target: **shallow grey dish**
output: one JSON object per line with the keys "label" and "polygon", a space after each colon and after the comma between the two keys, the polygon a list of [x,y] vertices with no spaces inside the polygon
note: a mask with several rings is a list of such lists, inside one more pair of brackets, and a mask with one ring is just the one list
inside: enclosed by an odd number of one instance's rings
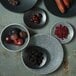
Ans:
{"label": "shallow grey dish", "polygon": [[[1,45],[7,50],[11,52],[17,52],[22,50],[28,45],[30,38],[29,32],[23,25],[16,23],[12,23],[14,24],[10,24],[3,28],[5,29],[2,29],[0,39]],[[7,44],[4,39],[5,39],[6,34],[10,28],[19,28],[21,30],[26,32],[27,34],[27,38],[25,38],[25,41],[23,45],[19,46],[12,44]]]}
{"label": "shallow grey dish", "polygon": [[22,13],[32,8],[37,2],[37,0],[18,0],[20,1],[19,5],[15,6],[10,5],[8,1],[9,0],[0,0],[0,1],[5,8],[11,11],[15,12]]}
{"label": "shallow grey dish", "polygon": [[61,45],[57,39],[49,35],[36,35],[32,37],[30,41],[29,45],[34,45],[39,46],[45,49],[46,49],[49,54],[50,55],[48,55],[50,59],[47,63],[46,66],[43,67],[39,69],[34,69],[30,68],[26,65],[25,65],[22,57],[22,53],[21,55],[22,61],[25,67],[29,70],[37,74],[46,74],[51,73],[58,69],[61,64],[63,60],[64,55],[62,46]]}
{"label": "shallow grey dish", "polygon": [[[45,11],[46,10],[44,10],[40,8],[35,8],[29,11],[24,14],[24,21],[25,23],[29,28],[36,29],[44,27],[47,21],[47,15]],[[30,21],[31,17],[36,14],[39,13],[42,15],[41,20],[39,24],[33,23]]]}
{"label": "shallow grey dish", "polygon": [[[69,43],[73,38],[74,36],[74,30],[71,24],[67,22],[58,22],[60,23],[56,23],[52,29],[51,32],[51,34],[55,37],[63,44]],[[60,25],[58,24],[62,24],[62,25],[67,27],[69,31],[69,33],[67,37],[68,38],[63,39],[63,40],[59,38],[54,34],[55,32],[56,26]]]}

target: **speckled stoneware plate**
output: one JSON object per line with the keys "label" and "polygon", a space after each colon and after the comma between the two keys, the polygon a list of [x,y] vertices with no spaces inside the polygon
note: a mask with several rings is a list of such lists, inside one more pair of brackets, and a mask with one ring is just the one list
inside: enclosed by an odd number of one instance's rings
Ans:
{"label": "speckled stoneware plate", "polygon": [[[44,27],[47,20],[47,16],[45,10],[44,10],[40,8],[35,8],[29,11],[24,14],[24,21],[25,23],[29,28],[36,29],[43,27]],[[40,23],[36,24],[38,23],[35,23],[31,22],[31,18],[34,14],[35,16],[37,14],[41,14],[41,18]]]}
{"label": "speckled stoneware plate", "polygon": [[[58,22],[60,23],[56,23],[52,29],[51,32],[51,34],[55,37],[63,44],[69,43],[72,39],[74,35],[74,30],[71,24],[62,22]],[[55,34],[56,25],[57,26],[60,24],[67,27],[69,32],[69,33],[67,37],[68,38],[64,38],[62,41],[62,39],[57,37]]]}
{"label": "speckled stoneware plate", "polygon": [[46,49],[49,55],[48,56],[50,57],[47,57],[51,59],[47,62],[46,66],[43,67],[39,69],[32,69],[28,67],[27,68],[27,64],[26,66],[23,61],[22,54],[21,55],[22,61],[25,67],[29,70],[35,73],[40,74],[46,74],[51,73],[58,69],[61,64],[63,60],[64,52],[63,54],[63,49],[61,45],[57,39],[52,36],[51,36],[47,34],[48,35],[36,35],[31,38],[29,45],[34,45],[39,46]]}
{"label": "speckled stoneware plate", "polygon": [[76,16],[76,9],[75,11],[76,7],[76,0],[72,0],[72,4],[70,8],[68,9],[66,13],[62,14],[59,10],[55,2],[55,0],[44,0],[44,2],[46,6],[46,7],[53,15],[61,17],[67,17]]}
{"label": "speckled stoneware plate", "polygon": [[17,6],[13,6],[9,4],[8,0],[0,0],[0,1],[4,7],[11,11],[16,12],[22,13],[32,8],[37,2],[37,0],[19,0],[19,4]]}

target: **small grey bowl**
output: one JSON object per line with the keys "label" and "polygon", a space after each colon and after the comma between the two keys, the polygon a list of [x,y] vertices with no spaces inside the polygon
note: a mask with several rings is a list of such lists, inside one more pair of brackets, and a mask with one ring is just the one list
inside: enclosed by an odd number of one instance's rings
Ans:
{"label": "small grey bowl", "polygon": [[[11,52],[17,52],[22,50],[26,47],[27,47],[28,44],[30,39],[30,35],[28,30],[21,24],[15,23],[11,24],[10,24],[3,28],[3,30],[1,32],[0,41],[2,46],[7,50]],[[11,44],[8,44],[4,42],[4,38],[7,32],[10,28],[19,28],[21,30],[26,32],[27,33],[27,37],[23,45],[19,46]]]}

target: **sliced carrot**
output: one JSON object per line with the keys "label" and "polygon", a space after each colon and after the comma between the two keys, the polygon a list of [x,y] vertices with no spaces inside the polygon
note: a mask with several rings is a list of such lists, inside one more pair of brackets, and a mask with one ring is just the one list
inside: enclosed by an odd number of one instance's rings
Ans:
{"label": "sliced carrot", "polygon": [[55,0],[57,6],[61,13],[65,13],[65,6],[62,0]]}
{"label": "sliced carrot", "polygon": [[71,7],[70,6],[71,0],[63,0],[64,3],[67,8]]}

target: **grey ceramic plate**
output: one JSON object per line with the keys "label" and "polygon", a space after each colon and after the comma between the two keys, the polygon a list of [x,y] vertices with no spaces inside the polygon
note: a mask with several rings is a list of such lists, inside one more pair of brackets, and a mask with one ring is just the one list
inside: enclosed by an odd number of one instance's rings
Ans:
{"label": "grey ceramic plate", "polygon": [[[51,34],[59,40],[62,44],[69,43],[72,39],[74,35],[74,30],[72,26],[70,25],[72,24],[60,22],[56,24],[55,24],[51,32]],[[67,38],[63,40],[59,38],[54,34],[56,27],[56,26],[60,25],[58,24],[61,24],[65,26],[67,26],[68,30],[69,30],[69,34]]]}
{"label": "grey ceramic plate", "polygon": [[9,10],[13,11],[14,12],[21,12],[19,13],[24,12],[30,9],[36,4],[37,0],[20,0],[20,4],[19,5],[14,7],[15,6],[10,5],[8,2],[8,0],[0,0],[0,1],[4,7],[8,9]]}
{"label": "grey ceramic plate", "polygon": [[[29,11],[24,14],[24,21],[26,25],[30,28],[35,29],[40,28],[44,26],[45,26],[46,20],[47,22],[47,17],[46,13],[43,9],[39,8],[35,8]],[[31,17],[36,14],[39,13],[42,15],[41,20],[39,24],[33,23],[30,21]]]}
{"label": "grey ceramic plate", "polygon": [[[50,59],[48,63],[47,61],[47,65],[44,67],[40,69],[33,69],[29,68],[25,65],[26,68],[35,73],[40,74],[46,74],[51,73],[58,69],[61,64],[63,60],[64,52],[63,54],[63,49],[61,45],[57,39],[49,35],[36,35],[32,37],[30,41],[29,45],[34,45],[39,46],[46,49],[49,54],[50,55],[48,55]],[[21,57],[22,57],[22,56],[21,55]]]}

